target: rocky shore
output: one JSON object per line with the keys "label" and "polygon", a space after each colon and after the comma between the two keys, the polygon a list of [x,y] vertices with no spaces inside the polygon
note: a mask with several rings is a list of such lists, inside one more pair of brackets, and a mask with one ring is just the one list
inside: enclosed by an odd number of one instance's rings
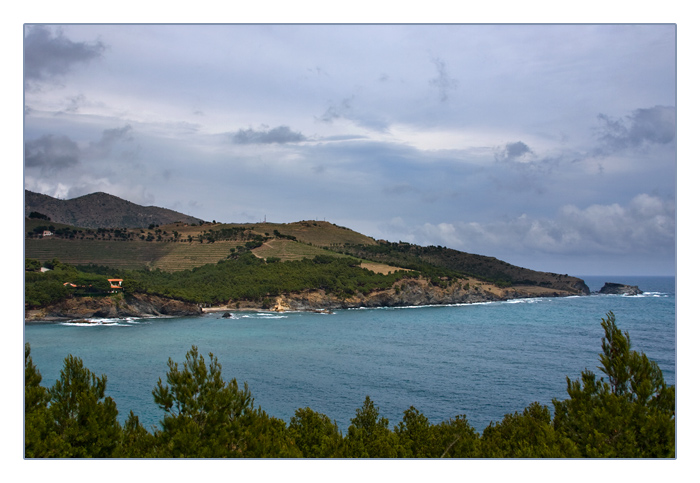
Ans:
{"label": "rocky shore", "polygon": [[41,309],[25,311],[25,321],[43,321],[88,318],[113,318],[167,316],[196,316],[204,313],[240,310],[305,311],[331,311],[335,309],[436,305],[485,302],[534,297],[552,297],[590,294],[587,286],[566,290],[536,286],[499,287],[493,284],[469,278],[454,280],[441,286],[421,277],[399,281],[392,288],[344,297],[321,290],[309,290],[298,293],[283,294],[264,303],[260,301],[239,301],[212,307],[202,307],[196,304],[151,295],[137,294],[129,296],[121,295],[95,298],[87,297],[75,297]]}
{"label": "rocky shore", "polygon": [[190,316],[202,314],[202,309],[196,304],[150,295],[140,294],[135,294],[128,296],[121,295],[100,297],[74,297],[40,309],[25,311],[25,321],[37,321],[66,320],[86,318],[115,318],[138,317],[167,316]]}
{"label": "rocky shore", "polygon": [[436,305],[476,303],[535,297],[554,297],[589,294],[588,287],[584,285],[580,290],[565,290],[534,286],[525,286],[502,288],[492,284],[472,279],[461,279],[442,287],[434,285],[424,278],[402,280],[387,290],[374,291],[366,295],[358,294],[348,297],[343,297],[321,290],[308,290],[300,293],[284,294],[275,298],[272,304],[264,307],[258,302],[237,302],[220,306],[203,308],[204,312],[224,312],[236,310],[258,310],[265,309],[279,312],[290,311],[304,311],[325,312],[340,309]]}

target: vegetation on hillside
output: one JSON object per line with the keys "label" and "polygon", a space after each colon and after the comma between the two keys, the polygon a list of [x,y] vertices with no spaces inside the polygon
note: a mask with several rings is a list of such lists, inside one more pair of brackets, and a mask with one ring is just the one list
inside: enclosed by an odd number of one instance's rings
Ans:
{"label": "vegetation on hillside", "polygon": [[392,429],[368,395],[344,435],[330,418],[309,408],[299,408],[288,424],[257,407],[246,383],[241,387],[235,379],[226,382],[221,375],[221,366],[211,353],[206,361],[194,345],[181,365],[169,359],[165,380],[159,379],[152,392],[155,403],[164,413],[157,427],[146,429],[132,410],[123,425],[118,422],[116,404],[106,393],[106,376],[99,377],[84,367],[80,359],[68,355],[59,379],[50,389],[41,386],[41,375],[31,358],[29,345],[25,345],[25,458],[61,457],[136,458],[223,458],[228,457],[271,458],[557,458],[602,457],[625,458],[675,458],[675,386],[666,386],[660,369],[642,353],[631,350],[629,335],[617,328],[614,314],[608,313],[601,323],[605,333],[600,356],[602,378],[585,369],[578,381],[567,380],[569,399],[553,402],[555,410],[553,418],[547,407],[535,402],[520,412],[505,415],[500,422],[492,423],[479,435],[462,415],[434,424],[414,406],[406,410],[401,421]]}
{"label": "vegetation on hillside", "polygon": [[502,261],[495,258],[467,253],[441,246],[429,246],[425,247],[404,242],[390,242],[382,241],[375,245],[347,245],[339,248],[330,247],[346,254],[370,260],[393,264],[405,268],[423,271],[429,270],[451,276],[466,276],[478,278],[505,287],[515,285],[536,285],[554,288],[565,288],[574,278],[567,275],[561,275],[539,272],[515,266]]}
{"label": "vegetation on hillside", "polygon": [[121,270],[95,265],[75,267],[54,261],[50,272],[40,273],[35,271],[41,265],[39,261],[27,259],[25,281],[25,305],[30,308],[48,304],[78,293],[64,282],[69,282],[80,286],[92,284],[96,287],[98,279],[106,283],[107,278],[120,278],[124,280],[123,289],[125,294],[142,293],[166,297],[188,302],[204,304],[224,304],[243,300],[263,302],[263,307],[272,303],[272,298],[284,293],[298,293],[310,288],[323,290],[343,298],[389,288],[397,281],[403,278],[417,275],[402,271],[386,274],[377,273],[361,267],[358,259],[325,255],[318,255],[311,259],[282,262],[272,257],[265,260],[248,253],[233,254],[233,258],[191,269],[174,272],[158,270]]}

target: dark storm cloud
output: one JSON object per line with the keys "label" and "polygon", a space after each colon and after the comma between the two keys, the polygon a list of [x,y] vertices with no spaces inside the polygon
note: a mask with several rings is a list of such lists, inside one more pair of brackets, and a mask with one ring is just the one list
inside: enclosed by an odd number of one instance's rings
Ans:
{"label": "dark storm cloud", "polygon": [[663,145],[673,143],[676,138],[676,108],[669,106],[657,106],[650,108],[638,109],[625,118],[615,119],[600,113],[597,118],[603,123],[599,137],[604,146],[603,151],[616,151],[628,148],[635,148],[653,144]]}
{"label": "dark storm cloud", "polygon": [[53,32],[45,26],[29,26],[24,39],[24,69],[25,81],[39,81],[48,79],[61,75],[65,75],[74,65],[88,62],[101,56],[105,48],[104,44],[98,41],[93,43],[81,42],[74,42],[67,38],[60,29]]}
{"label": "dark storm cloud", "polygon": [[44,135],[39,138],[25,142],[25,168],[40,168],[44,170],[59,170],[73,167],[79,164],[81,160],[94,160],[106,158],[110,156],[116,143],[120,141],[130,141],[131,126],[127,125],[123,127],[104,130],[98,142],[90,142],[87,147],[81,148],[75,141],[64,135]]}
{"label": "dark storm cloud", "polygon": [[99,141],[90,144],[89,152],[92,157],[107,157],[116,143],[120,141],[131,141],[131,137],[130,134],[133,128],[129,125],[125,125],[124,127],[104,130]]}
{"label": "dark storm cloud", "polygon": [[521,141],[510,143],[506,144],[505,151],[507,158],[517,158],[522,156],[528,153],[532,153],[532,150],[526,144]]}
{"label": "dark storm cloud", "polygon": [[305,141],[306,137],[299,132],[294,132],[287,126],[280,126],[270,129],[253,130],[252,128],[245,130],[241,129],[237,132],[231,135],[234,143],[239,144],[278,144],[295,143]]}
{"label": "dark storm cloud", "polygon": [[29,168],[36,167],[46,170],[58,170],[74,166],[79,163],[80,153],[80,149],[76,142],[65,136],[45,135],[35,140],[25,142],[25,166]]}

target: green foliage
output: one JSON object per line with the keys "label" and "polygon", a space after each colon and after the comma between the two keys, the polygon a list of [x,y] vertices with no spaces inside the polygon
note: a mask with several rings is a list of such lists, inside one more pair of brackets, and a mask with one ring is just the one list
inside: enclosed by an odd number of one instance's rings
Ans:
{"label": "green foliage", "polygon": [[520,413],[507,414],[500,422],[492,423],[479,435],[463,415],[435,424],[414,407],[410,407],[393,430],[368,396],[352,420],[345,438],[330,417],[307,408],[297,410],[287,426],[284,421],[268,415],[260,408],[255,408],[247,384],[241,389],[235,379],[224,382],[218,360],[210,353],[208,364],[193,345],[181,366],[169,359],[166,381],[159,379],[152,393],[155,403],[165,412],[159,428],[149,433],[131,411],[123,427],[116,421],[117,409],[112,399],[105,396],[106,376],[97,377],[83,366],[82,361],[72,356],[66,358],[60,379],[48,390],[41,386],[41,374],[32,362],[29,344],[25,345],[25,457],[174,458],[178,457],[311,458],[490,458],[675,457],[675,388],[665,384],[659,367],[644,355],[631,350],[629,335],[617,329],[613,313],[608,313],[602,324],[605,334],[602,340],[601,369],[607,378],[597,378],[593,372],[585,370],[580,381],[567,381],[570,400],[554,401],[555,412],[553,421],[548,407],[534,401]]}
{"label": "green foliage", "polygon": [[125,271],[120,278],[133,281],[135,287],[144,292],[196,303],[226,303],[239,300],[261,300],[285,293],[300,292],[310,288],[319,289],[342,296],[352,295],[360,291],[367,293],[372,290],[390,288],[394,282],[406,276],[406,273],[378,274],[360,267],[356,259],[327,256],[317,256],[313,259],[279,262],[274,259],[266,261],[244,252],[233,259],[178,272],[148,271]]}
{"label": "green foliage", "polygon": [[521,414],[517,413],[505,415],[502,421],[496,424],[492,423],[484,430],[481,442],[482,457],[491,458],[545,458],[578,457],[579,455],[573,443],[565,437],[555,431],[548,408],[534,401]]}
{"label": "green foliage", "polygon": [[25,271],[25,305],[29,308],[39,307],[58,302],[72,295],[81,296],[106,294],[110,289],[110,285],[107,279],[113,276],[101,274],[103,267],[85,268],[79,269],[73,266],[65,264],[56,259],[43,264],[50,271],[44,272],[37,272],[35,268],[40,262],[30,259],[25,259],[25,268],[30,271]]}
{"label": "green foliage", "polygon": [[417,458],[438,458],[449,457],[466,458],[479,456],[479,443],[478,434],[468,423],[463,415],[436,425],[431,424],[426,416],[412,406],[404,412],[403,420],[396,426],[394,432],[398,435],[399,453],[400,457]]}
{"label": "green foliage", "polygon": [[289,424],[289,433],[294,443],[301,452],[301,455],[306,458],[329,458],[339,456],[341,452],[343,437],[335,422],[330,420],[328,416],[318,413],[307,407],[297,409]]}
{"label": "green foliage", "polygon": [[48,432],[47,427],[48,420],[47,409],[50,397],[47,390],[40,385],[42,378],[41,374],[33,363],[30,354],[30,348],[29,344],[25,344],[24,380],[25,424],[25,456],[30,457],[39,456],[45,454],[44,441],[45,436]]}
{"label": "green foliage", "polygon": [[614,314],[610,311],[601,323],[605,333],[602,342],[601,369],[608,378],[597,378],[592,371],[583,370],[580,381],[572,381],[567,377],[567,389],[570,399],[563,401],[554,400],[555,411],[554,428],[573,441],[583,457],[675,457],[675,387],[666,385],[658,365],[643,354],[631,350],[629,334],[617,328]]}
{"label": "green foliage", "polygon": [[362,408],[357,409],[355,417],[351,421],[345,441],[345,449],[344,456],[354,458],[393,458],[398,456],[398,436],[388,428],[388,419],[379,416],[379,410],[374,405],[373,401],[367,396]]}
{"label": "green foliage", "polygon": [[45,394],[37,388],[40,376],[32,364],[28,345],[25,350],[25,457],[92,457],[105,458],[114,456],[121,439],[121,428],[117,420],[117,406],[110,397],[105,397],[106,376],[98,377],[83,366],[82,361],[70,355],[65,359],[59,380]]}
{"label": "green foliage", "polygon": [[225,383],[221,375],[221,366],[213,355],[209,354],[210,361],[208,366],[199,354],[196,346],[192,346],[181,369],[171,358],[168,362],[169,370],[166,377],[166,384],[160,378],[153,392],[155,402],[165,413],[160,429],[155,435],[158,441],[159,457],[210,457],[241,456],[244,445],[241,439],[242,433],[240,422],[245,413],[252,410],[253,401],[247,386],[240,390],[235,379]]}
{"label": "green foliage", "polygon": [[43,214],[36,211],[33,211],[29,213],[28,218],[33,219],[39,219],[43,220],[50,221],[50,218],[46,215]]}
{"label": "green foliage", "polygon": [[39,271],[42,265],[40,261],[35,259],[25,258],[25,271]]}
{"label": "green foliage", "polygon": [[165,385],[160,378],[152,394],[156,403],[165,413],[161,423],[161,429],[155,432],[156,446],[155,454],[159,457],[202,457],[209,458],[290,456],[295,454],[285,434],[286,426],[283,421],[270,417],[264,411],[253,408],[253,399],[246,383],[243,389],[239,389],[236,379],[225,382],[221,374],[221,366],[210,352],[208,366],[195,345],[191,347],[181,368],[169,358]]}

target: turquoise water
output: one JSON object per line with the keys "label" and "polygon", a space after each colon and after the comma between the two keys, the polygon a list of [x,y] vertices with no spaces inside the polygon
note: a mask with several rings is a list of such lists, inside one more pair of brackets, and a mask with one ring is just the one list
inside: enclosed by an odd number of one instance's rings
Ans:
{"label": "turquoise water", "polygon": [[168,357],[181,363],[190,347],[196,344],[202,354],[213,352],[223,366],[224,378],[247,382],[257,405],[287,422],[297,408],[307,406],[336,420],[343,433],[368,394],[392,426],[400,421],[404,411],[413,405],[435,423],[463,413],[479,433],[492,421],[500,421],[504,414],[522,410],[534,400],[551,406],[551,398],[566,399],[566,375],[576,380],[584,368],[596,371],[603,332],[599,321],[612,309],[622,330],[630,333],[633,349],[645,352],[664,372],[667,383],[675,384],[676,362],[675,278],[671,277],[582,277],[594,292],[607,281],[638,285],[645,293],[639,296],[596,295],[577,297],[529,299],[494,303],[435,307],[340,310],[331,315],[310,313],[236,313],[231,320],[214,313],[200,317],[121,320],[101,320],[94,324],[25,323],[25,341],[31,344],[33,359],[43,376],[43,386],[50,386],[59,377],[64,358],[69,354],[79,357],[91,371],[108,376],[107,394],[116,401],[122,421],[132,409],[148,429],[163,417],[150,395],[159,378],[165,379]]}

